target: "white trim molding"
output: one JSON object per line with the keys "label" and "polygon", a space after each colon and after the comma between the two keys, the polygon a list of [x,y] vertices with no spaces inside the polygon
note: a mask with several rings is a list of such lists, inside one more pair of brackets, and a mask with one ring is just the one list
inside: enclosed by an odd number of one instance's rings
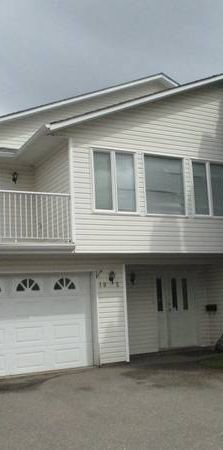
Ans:
{"label": "white trim molding", "polygon": [[128,82],[115,85],[111,87],[106,88],[69,98],[31,108],[8,114],[0,117],[0,123],[8,122],[8,121],[33,115],[33,114],[54,109],[83,101],[86,101],[92,98],[102,96],[100,95],[108,94],[119,91],[127,89],[132,87],[141,85],[150,81],[160,81],[167,88],[175,87],[179,85],[175,80],[163,73],[159,73],[151,76],[142,78]]}
{"label": "white trim molding", "polygon": [[72,117],[57,121],[46,124],[45,126],[49,133],[55,132],[65,128],[83,123],[90,120],[106,116],[112,113],[129,109],[129,108],[138,106],[163,99],[168,98],[181,93],[188,92],[194,89],[204,87],[212,84],[218,82],[223,81],[223,74],[200,80],[171,88],[154,94],[152,94],[135,99],[126,101],[118,104],[97,110],[86,113],[78,116]]}

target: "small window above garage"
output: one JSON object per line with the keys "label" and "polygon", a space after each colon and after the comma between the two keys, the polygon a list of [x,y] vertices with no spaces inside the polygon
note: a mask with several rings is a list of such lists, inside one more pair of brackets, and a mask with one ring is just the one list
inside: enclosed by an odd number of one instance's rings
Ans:
{"label": "small window above garage", "polygon": [[66,277],[61,277],[63,278],[58,279],[54,285],[54,290],[58,291],[59,290],[75,290],[76,288],[75,284],[74,283],[70,278]]}
{"label": "small window above garage", "polygon": [[22,280],[17,284],[16,291],[19,292],[24,292],[28,290],[31,291],[39,291],[40,289],[39,285],[36,281],[31,278],[26,278]]}

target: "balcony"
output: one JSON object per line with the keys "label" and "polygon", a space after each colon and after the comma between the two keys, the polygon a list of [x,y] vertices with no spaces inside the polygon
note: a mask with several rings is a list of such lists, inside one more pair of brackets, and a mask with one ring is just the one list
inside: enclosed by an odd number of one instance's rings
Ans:
{"label": "balcony", "polygon": [[6,243],[38,242],[47,243],[67,243],[71,241],[70,218],[70,194],[18,191],[0,190],[0,209],[1,213],[0,220],[0,243]]}

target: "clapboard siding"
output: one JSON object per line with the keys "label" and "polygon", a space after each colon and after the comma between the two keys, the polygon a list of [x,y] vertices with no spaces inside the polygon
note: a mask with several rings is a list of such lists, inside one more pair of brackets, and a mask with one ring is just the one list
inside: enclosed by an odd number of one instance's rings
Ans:
{"label": "clapboard siding", "polygon": [[45,159],[38,164],[35,170],[35,185],[37,191],[48,192],[69,193],[69,170],[68,151],[68,147],[63,147],[54,154],[50,155],[47,159]]}
{"label": "clapboard siding", "polygon": [[[100,353],[100,363],[103,364],[113,362],[124,361],[128,361],[128,333],[126,319],[125,297],[124,292],[125,287],[124,284],[122,266],[117,267],[113,267],[110,270],[103,270],[97,279],[97,286],[98,330],[98,338]],[[113,284],[109,282],[109,271],[111,270],[115,271],[115,279]]]}
{"label": "clapboard siding", "polygon": [[[132,266],[128,268],[126,277],[127,283],[127,302],[128,310],[129,332],[129,344],[130,354],[140,354],[158,351],[158,326],[155,298],[153,274],[148,266]],[[136,278],[135,284],[133,286],[130,281],[130,275],[131,271],[134,271]]]}
{"label": "clapboard siding", "polygon": [[163,90],[164,86],[161,82],[149,81],[139,86],[133,87],[108,94],[101,95],[97,98],[87,100],[61,107],[54,108],[45,112],[36,113],[29,117],[17,119],[8,123],[4,123],[0,125],[0,146],[3,146],[15,148],[19,148],[39,127],[45,123],[52,121],[60,120],[64,118],[72,117],[92,110],[102,108],[109,105],[119,103],[130,99],[139,97]]}
{"label": "clapboard siding", "polygon": [[[207,268],[198,267],[200,268],[193,267],[192,269],[185,266],[168,266],[164,267],[160,266],[155,267],[142,265],[144,266],[137,265],[127,267],[127,300],[129,327],[129,342],[130,354],[140,354],[154,352],[159,350],[159,334],[155,287],[155,279],[161,270],[164,275],[166,270],[171,271],[176,274],[180,271],[186,272],[192,279],[192,294],[194,298],[194,309],[197,339],[197,344],[201,346],[207,346],[211,344],[210,331],[209,316],[205,310],[205,306],[207,302],[207,287],[206,283],[207,277]],[[130,281],[130,273],[135,272],[135,283],[133,286]],[[191,260],[191,265],[193,264],[193,260]]]}
{"label": "clapboard siding", "polygon": [[208,275],[207,291],[208,293],[208,303],[213,304],[217,304],[217,312],[208,314],[209,317],[210,335],[211,344],[215,344],[216,340],[223,334],[223,267],[220,263],[220,265],[214,265],[209,268]]}
{"label": "clapboard siding", "polygon": [[208,271],[207,267],[193,268],[192,271],[193,287],[192,285],[195,304],[195,309],[197,316],[197,339],[198,345],[203,346],[207,346],[211,345],[211,343],[209,317],[208,313],[206,311],[206,305],[208,301],[207,293],[208,281],[207,275]]}
{"label": "clapboard siding", "polygon": [[[73,187],[75,200],[75,214],[77,251],[84,253],[94,252],[105,253],[109,252],[130,253],[223,253],[223,220],[219,218],[193,218],[193,186],[191,162],[190,158],[196,158],[223,161],[222,147],[223,143],[223,135],[222,88],[218,87],[198,89],[192,93],[184,94],[145,106],[114,114],[78,127],[72,127],[67,130],[67,135],[71,138]],[[91,147],[131,150],[136,153],[137,165],[137,192],[139,203],[138,214],[134,215],[93,213],[93,204],[91,162]],[[143,152],[158,154],[178,156],[184,159],[186,217],[164,216],[146,216],[144,168],[143,163]]]}
{"label": "clapboard siding", "polygon": [[[23,165],[25,164],[20,164],[13,162],[8,163],[4,162],[5,163],[1,163],[0,170],[0,189],[4,190],[25,191],[33,191],[35,186],[34,183],[34,169],[31,167]],[[12,176],[13,172],[17,172],[18,176],[16,184],[12,182]]]}

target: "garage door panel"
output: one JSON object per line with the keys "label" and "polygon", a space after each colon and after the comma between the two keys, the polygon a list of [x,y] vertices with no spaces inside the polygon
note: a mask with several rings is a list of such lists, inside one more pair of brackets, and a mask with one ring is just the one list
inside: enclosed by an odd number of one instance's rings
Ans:
{"label": "garage door panel", "polygon": [[78,342],[84,342],[91,339],[91,323],[90,319],[83,319],[85,318],[79,319],[80,318],[67,321],[54,323],[53,327],[54,331],[54,337],[56,340],[65,339],[78,339]]}
{"label": "garage door panel", "polygon": [[44,327],[42,326],[34,326],[36,325],[30,326],[24,326],[20,325],[19,327],[16,327],[15,334],[15,343],[18,344],[27,344],[40,343],[45,341],[45,336]]}
{"label": "garage door panel", "polygon": [[6,329],[1,327],[0,330],[0,349],[1,347],[6,345],[7,339],[6,337],[7,331]]}
{"label": "garage door panel", "polygon": [[33,350],[29,352],[25,351],[17,352],[15,355],[15,367],[20,371],[27,371],[27,369],[32,370],[44,370],[46,366],[45,355],[45,354],[44,350]]}
{"label": "garage door panel", "polygon": [[[82,296],[77,299],[74,295],[73,299],[72,297],[68,298],[66,297],[54,298],[51,305],[51,314],[56,314],[54,315],[61,314],[73,314],[73,312],[76,316],[78,314],[83,316],[88,315],[91,313],[90,302],[86,303],[86,297]],[[89,292],[88,295],[89,297]]]}
{"label": "garage door panel", "polygon": [[77,346],[71,345],[64,349],[59,347],[54,351],[54,358],[55,368],[57,369],[69,367],[83,367],[87,365],[89,365],[89,361],[91,357],[92,353],[92,344],[90,343],[86,343],[88,344],[84,344]]}
{"label": "garage door panel", "polygon": [[[52,287],[57,277],[50,275],[37,278],[41,289],[35,292],[15,292],[16,282],[11,278],[11,295],[2,297],[0,304],[0,376],[8,374],[18,374],[92,365],[93,352],[92,347],[91,318],[90,291],[90,278],[88,274],[76,274],[73,278],[78,289],[69,291],[65,289],[56,294]],[[25,279],[27,275],[23,275],[20,279]],[[9,277],[7,281],[9,287],[10,282]]]}
{"label": "garage door panel", "polygon": [[2,355],[0,353],[0,376],[3,376],[7,374],[8,373],[7,358],[6,354]]}

